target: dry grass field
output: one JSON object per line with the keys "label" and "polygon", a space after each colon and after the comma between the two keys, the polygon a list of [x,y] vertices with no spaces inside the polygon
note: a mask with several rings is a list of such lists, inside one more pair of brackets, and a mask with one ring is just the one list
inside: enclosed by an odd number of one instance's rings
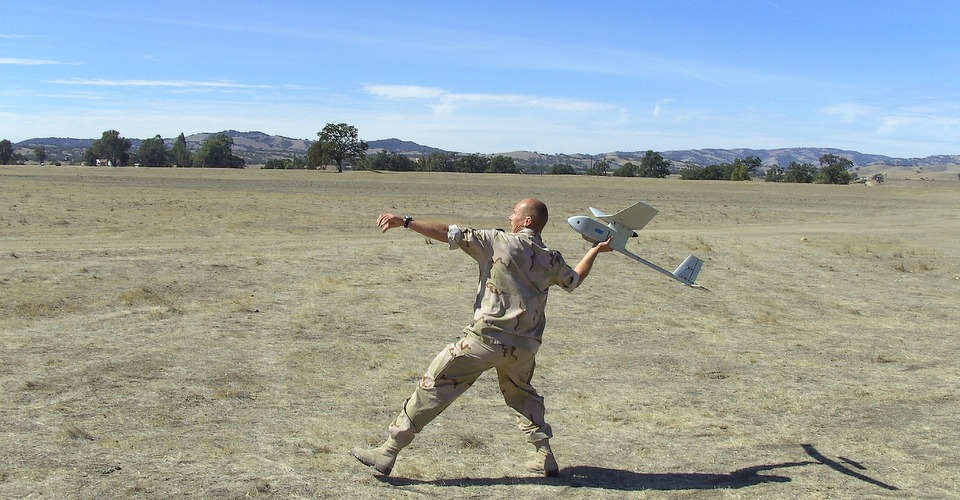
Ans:
{"label": "dry grass field", "polygon": [[[883,186],[788,185],[609,178],[230,170],[0,167],[0,498],[241,498],[627,498],[960,498],[960,185],[954,172],[923,181],[889,178]],[[428,362],[470,319],[477,268],[470,258],[403,230],[380,233],[373,223],[382,210],[477,227],[505,227],[514,202],[529,195],[548,203],[553,219],[544,232],[545,242],[575,263],[588,246],[564,221],[594,206],[611,212],[643,199],[661,211],[630,248],[671,270],[690,252],[706,260],[699,280],[710,292],[688,289],[616,253],[601,255],[589,279],[573,294],[554,289],[534,385],[545,395],[562,477],[554,479],[528,477],[519,467],[529,452],[498,392],[495,376],[487,374],[402,453],[391,478],[376,477],[347,453],[352,446],[377,444]]]}

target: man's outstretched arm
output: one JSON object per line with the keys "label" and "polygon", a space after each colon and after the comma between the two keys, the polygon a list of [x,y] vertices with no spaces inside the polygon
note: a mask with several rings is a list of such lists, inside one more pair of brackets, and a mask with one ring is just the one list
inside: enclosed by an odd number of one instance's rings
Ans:
{"label": "man's outstretched arm", "polygon": [[599,253],[608,252],[613,250],[610,245],[611,239],[598,244],[591,247],[576,266],[574,270],[579,276],[578,286],[582,283],[590,272]]}
{"label": "man's outstretched arm", "polygon": [[[444,242],[448,241],[448,233],[449,225],[436,222],[412,220],[407,224],[407,228],[429,238]],[[395,215],[391,213],[385,213],[380,215],[377,221],[377,225],[382,232],[386,232],[389,228],[404,227],[404,217]]]}

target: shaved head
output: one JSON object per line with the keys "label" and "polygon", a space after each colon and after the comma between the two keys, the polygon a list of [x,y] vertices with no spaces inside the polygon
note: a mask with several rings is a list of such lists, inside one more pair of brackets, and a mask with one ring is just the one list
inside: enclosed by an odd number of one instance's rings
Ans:
{"label": "shaved head", "polygon": [[548,220],[548,210],[546,205],[540,200],[532,198],[528,198],[518,202],[515,208],[515,214],[524,218],[529,218],[526,226],[540,233],[545,226]]}

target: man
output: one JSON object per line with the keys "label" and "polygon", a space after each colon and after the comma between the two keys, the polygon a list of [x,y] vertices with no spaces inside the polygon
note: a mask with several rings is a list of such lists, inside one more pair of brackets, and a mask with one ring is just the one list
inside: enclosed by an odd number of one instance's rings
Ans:
{"label": "man", "polygon": [[535,368],[535,355],[540,345],[545,323],[544,314],[549,286],[555,285],[572,292],[589,274],[598,253],[612,251],[608,241],[592,247],[574,269],[566,264],[559,252],[548,249],[541,240],[541,232],[549,219],[545,203],[535,199],[526,199],[518,202],[509,218],[512,233],[501,230],[480,230],[417,220],[388,213],[380,215],[377,224],[383,233],[392,228],[405,227],[432,239],[448,242],[451,249],[459,248],[479,262],[480,276],[473,323],[464,329],[464,337],[448,345],[433,361],[389,429],[389,438],[380,447],[371,449],[354,448],[351,452],[358,460],[385,475],[390,474],[400,450],[409,444],[418,433],[489,369],[496,368],[499,385],[505,401],[516,412],[518,426],[536,450],[536,458],[527,466],[531,471],[550,477],[559,476],[559,468],[549,444],[553,429],[544,421],[544,400],[530,384]]}

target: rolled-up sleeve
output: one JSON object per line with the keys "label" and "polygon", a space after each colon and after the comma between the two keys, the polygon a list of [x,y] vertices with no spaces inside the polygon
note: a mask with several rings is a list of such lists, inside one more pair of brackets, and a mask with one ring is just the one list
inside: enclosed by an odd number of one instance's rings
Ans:
{"label": "rolled-up sleeve", "polygon": [[554,252],[554,261],[556,272],[556,284],[566,291],[571,292],[579,286],[580,282],[580,277],[578,273],[563,261],[563,259],[559,252]]}
{"label": "rolled-up sleeve", "polygon": [[452,250],[459,248],[460,243],[463,239],[464,235],[462,230],[456,225],[450,225],[448,228],[447,238],[448,236],[449,249]]}
{"label": "rolled-up sleeve", "polygon": [[451,250],[459,248],[479,262],[483,263],[488,261],[492,258],[493,252],[493,239],[502,230],[478,230],[469,227],[461,228],[455,225],[448,226],[448,240]]}

